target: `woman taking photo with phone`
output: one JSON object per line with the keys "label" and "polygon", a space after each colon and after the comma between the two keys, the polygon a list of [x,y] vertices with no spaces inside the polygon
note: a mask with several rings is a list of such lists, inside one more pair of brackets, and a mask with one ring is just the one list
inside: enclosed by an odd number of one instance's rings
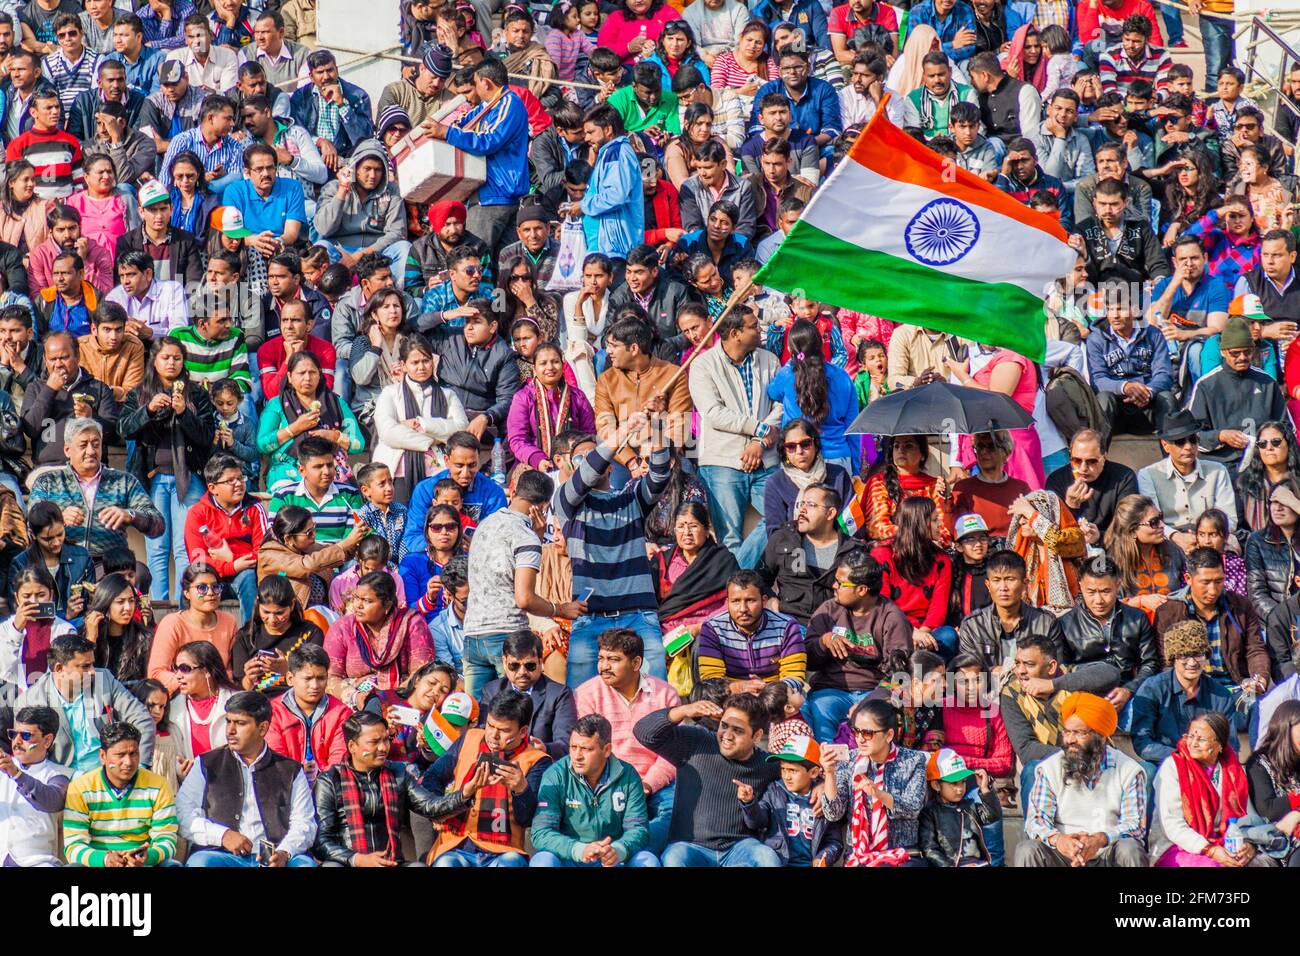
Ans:
{"label": "woman taking photo with phone", "polygon": [[10,607],[16,607],[15,592],[17,575],[28,567],[43,567],[55,581],[54,600],[58,616],[78,626],[86,607],[87,584],[93,586],[95,575],[93,562],[86,548],[67,541],[65,524],[61,509],[51,501],[38,501],[31,504],[27,518],[29,546],[13,556],[6,584],[6,596]]}
{"label": "woman taking photo with phone", "polygon": [[72,625],[56,616],[54,602],[55,581],[43,567],[29,567],[19,572],[14,579],[15,614],[0,623],[0,683],[12,684],[26,691],[33,680],[48,672],[47,655],[51,642],[54,638],[77,633]]}

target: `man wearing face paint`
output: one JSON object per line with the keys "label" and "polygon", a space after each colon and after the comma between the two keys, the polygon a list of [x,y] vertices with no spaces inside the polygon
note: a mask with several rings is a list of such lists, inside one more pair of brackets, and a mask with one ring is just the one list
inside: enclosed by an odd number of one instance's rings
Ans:
{"label": "man wearing face paint", "polygon": [[0,817],[6,824],[0,831],[0,867],[58,866],[58,841],[59,819],[64,806],[66,792],[74,771],[47,757],[60,725],[57,714],[51,707],[37,706],[20,709],[8,734],[12,754],[0,751]]}

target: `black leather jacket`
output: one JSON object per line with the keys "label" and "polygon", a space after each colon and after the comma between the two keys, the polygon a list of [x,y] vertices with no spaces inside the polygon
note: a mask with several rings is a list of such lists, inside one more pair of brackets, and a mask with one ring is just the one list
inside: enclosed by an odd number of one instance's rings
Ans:
{"label": "black leather jacket", "polygon": [[1052,639],[1059,651],[1061,636],[1056,618],[1050,613],[1036,608],[1026,602],[1022,606],[1020,622],[1013,633],[1005,632],[998,617],[996,606],[991,604],[963,618],[959,628],[960,636],[959,652],[978,655],[983,658],[985,670],[991,669],[1013,655],[1016,641],[1030,634],[1047,636]]}
{"label": "black leather jacket", "polygon": [[1000,819],[1001,809],[997,796],[991,789],[989,793],[976,793],[976,800],[965,799],[955,805],[944,802],[932,794],[920,813],[918,821],[918,846],[923,856],[930,865],[936,867],[956,867],[962,859],[962,846],[967,835],[973,836],[980,850],[981,859],[989,862],[990,856],[981,828]]}
{"label": "black leather jacket", "polygon": [[1272,528],[1249,533],[1246,541],[1244,558],[1247,574],[1247,588],[1249,597],[1261,619],[1266,618],[1277,605],[1283,602],[1293,589],[1293,576],[1296,572],[1296,557],[1291,545],[1280,532]]}
{"label": "black leather jacket", "polygon": [[1058,620],[1062,640],[1060,663],[1065,666],[1101,661],[1111,664],[1121,672],[1124,688],[1134,693],[1142,682],[1162,669],[1157,635],[1147,616],[1137,609],[1118,602],[1108,622],[1099,621],[1081,602]]}
{"label": "black leather jacket", "polygon": [[[317,777],[314,790],[318,824],[314,853],[320,860],[349,866],[356,852],[353,848],[354,836],[350,834],[340,793],[341,766],[334,766]],[[469,805],[458,788],[445,797],[424,788],[403,763],[390,762],[387,766],[394,772],[399,805],[397,819],[405,822],[408,809],[436,821],[464,812]],[[383,833],[384,826],[378,773],[359,774],[363,814],[371,848],[376,849],[376,836]],[[401,845],[389,848],[401,862]]]}

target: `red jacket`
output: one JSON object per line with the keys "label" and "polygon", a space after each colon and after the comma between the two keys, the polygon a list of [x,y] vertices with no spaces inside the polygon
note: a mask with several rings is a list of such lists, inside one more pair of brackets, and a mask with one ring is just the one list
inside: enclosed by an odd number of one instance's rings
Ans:
{"label": "red jacket", "polygon": [[265,508],[254,499],[246,498],[243,506],[231,516],[214,503],[211,492],[205,492],[199,502],[189,509],[185,524],[185,546],[191,562],[203,561],[212,565],[223,578],[233,577],[236,572],[231,562],[212,557],[199,529],[206,526],[210,540],[214,536],[228,543],[235,559],[257,555],[269,525]]}
{"label": "red jacket", "polygon": [[541,102],[526,86],[511,84],[509,88],[519,96],[526,110],[530,137],[535,137],[548,128],[553,125],[553,119]]}
{"label": "red jacket", "polygon": [[[264,394],[267,402],[279,396],[287,370],[283,337],[277,334],[265,342],[257,349],[257,363]],[[317,336],[309,334],[306,349],[319,360],[327,389],[333,390],[336,365],[336,350],[331,343]]]}
{"label": "red jacket", "polygon": [[[334,696],[327,694],[323,700],[324,712],[313,721],[311,739],[313,756],[319,770],[323,771],[347,759],[347,752],[342,725],[352,713],[351,708]],[[306,757],[306,724],[283,702],[286,697],[294,692],[290,689],[272,702],[272,718],[266,738],[266,745],[274,751],[301,763]]]}
{"label": "red jacket", "polygon": [[645,243],[658,246],[668,241],[665,231],[670,228],[682,229],[682,223],[679,205],[678,191],[665,176],[660,176],[655,193],[651,199],[655,228],[645,230]]}

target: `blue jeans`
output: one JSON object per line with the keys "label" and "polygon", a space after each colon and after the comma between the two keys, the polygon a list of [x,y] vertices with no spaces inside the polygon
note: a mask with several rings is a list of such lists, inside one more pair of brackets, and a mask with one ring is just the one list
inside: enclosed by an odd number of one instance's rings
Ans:
{"label": "blue jeans", "polygon": [[477,699],[484,685],[495,677],[504,676],[502,654],[506,633],[477,637],[466,637],[463,655],[465,690],[471,697]]}
{"label": "blue jeans", "polygon": [[432,866],[443,868],[484,868],[488,867],[517,868],[527,867],[529,863],[528,858],[521,853],[514,851],[502,853],[493,853],[481,850],[468,841],[438,856]]}
{"label": "blue jeans", "polygon": [[667,845],[675,796],[675,781],[651,794],[647,799],[647,806],[650,819],[648,828],[650,836],[648,849],[660,857]]}
{"label": "blue jeans", "polygon": [[868,695],[869,691],[850,691],[831,688],[822,688],[808,694],[802,713],[813,729],[814,738],[819,741],[829,742],[834,740],[840,723],[844,721],[855,704]]}
{"label": "blue jeans", "polygon": [[[145,539],[147,563],[152,577],[150,596],[154,601],[180,600],[180,579],[190,562],[185,545],[184,531],[187,509],[198,503],[204,491],[204,487],[201,475],[191,474],[185,501],[179,499],[174,475],[158,474],[152,479],[150,493],[151,501],[164,517],[164,532],[158,537]],[[175,564],[175,585],[169,589],[169,560]]]}
{"label": "blue jeans", "polygon": [[232,595],[240,602],[240,626],[251,619],[257,594],[257,575],[256,568],[248,568],[235,575],[232,579],[223,581],[223,596]]}
{"label": "blue jeans", "polygon": [[748,506],[752,505],[761,517],[764,511],[764,492],[766,481],[776,471],[775,467],[747,473],[739,469],[713,465],[699,466],[698,474],[709,495],[709,509],[717,537],[722,546],[736,554],[740,568],[752,568],[758,564],[767,538],[765,524],[761,519],[748,536],[742,540],[744,524]]}
{"label": "blue jeans", "polygon": [[999,867],[1005,865],[1005,844],[1003,830],[1003,821],[1000,819],[988,825],[982,827],[982,835],[990,856],[990,865]]}
{"label": "blue jeans", "polygon": [[705,868],[728,867],[781,867],[782,863],[776,851],[762,842],[752,837],[743,839],[724,850],[713,850],[697,844],[688,842],[678,842],[668,845],[662,857],[662,866],[667,867],[698,867]]}
{"label": "blue jeans", "polygon": [[1164,28],[1165,47],[1168,48],[1184,41],[1184,28],[1181,17],[1181,11],[1176,8],[1160,3],[1155,3],[1161,16]]}
{"label": "blue jeans", "polygon": [[645,652],[643,670],[653,676],[666,680],[666,659],[659,620],[656,611],[633,611],[614,615],[587,614],[574,621],[571,631],[566,670],[566,683],[573,690],[596,675],[597,639],[600,634],[615,628],[630,628],[642,638]]}
{"label": "blue jeans", "polygon": [[[185,864],[187,867],[200,868],[258,868],[259,864],[256,855],[237,855],[222,849],[196,851],[190,854]],[[293,868],[317,867],[316,861],[309,855],[301,854],[290,857],[286,865]]]}
{"label": "blue jeans", "polygon": [[[398,240],[381,250],[394,266],[394,273],[400,275],[404,267],[405,260],[411,246],[410,242],[406,240]],[[318,238],[313,241],[324,247],[328,252],[332,263],[340,261],[342,249],[352,253],[366,246],[360,245],[352,247],[342,246],[324,238]]]}
{"label": "blue jeans", "polygon": [[1027,819],[1027,810],[1029,793],[1033,785],[1035,770],[1042,760],[1032,760],[1025,764],[1021,772],[1019,780],[1019,799],[1023,817]]}
{"label": "blue jeans", "polygon": [[352,395],[352,382],[350,376],[350,356],[337,355],[335,365],[335,377],[334,390],[336,395],[344,402],[350,402]]}
{"label": "blue jeans", "polygon": [[1227,65],[1232,63],[1235,56],[1233,32],[1235,22],[1201,13],[1199,17],[1199,27],[1202,37],[1206,63],[1205,85],[1207,91],[1215,92],[1218,74]]}
{"label": "blue jeans", "polygon": [[[531,858],[528,865],[532,867],[543,868],[564,868],[568,867],[601,868],[600,862],[580,863],[564,859],[549,851],[537,851]],[[656,868],[661,866],[659,859],[654,853],[644,850],[636,853],[624,863],[617,865],[635,868]]]}

